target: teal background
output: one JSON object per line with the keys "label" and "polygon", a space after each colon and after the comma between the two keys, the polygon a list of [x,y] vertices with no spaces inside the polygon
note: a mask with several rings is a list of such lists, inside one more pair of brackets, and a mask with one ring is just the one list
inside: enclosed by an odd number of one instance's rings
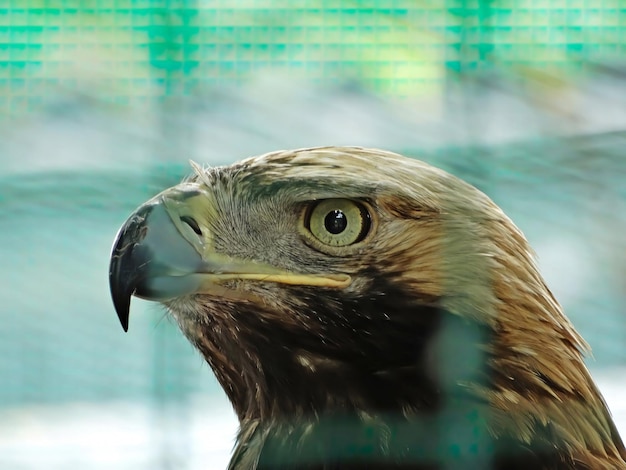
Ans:
{"label": "teal background", "polygon": [[[310,1],[0,0],[0,437],[0,468],[224,468],[235,427],[228,405],[211,372],[158,306],[134,299],[129,334],[123,334],[108,296],[108,253],[118,227],[136,206],[189,173],[188,159],[216,166],[275,149],[319,145],[368,145],[401,152],[445,168],[486,191],[524,231],[536,249],[543,272],[573,322],[594,348],[591,367],[612,390],[626,373],[626,237],[626,2],[622,0],[538,0]],[[612,405],[620,417],[626,401],[620,394]]]}

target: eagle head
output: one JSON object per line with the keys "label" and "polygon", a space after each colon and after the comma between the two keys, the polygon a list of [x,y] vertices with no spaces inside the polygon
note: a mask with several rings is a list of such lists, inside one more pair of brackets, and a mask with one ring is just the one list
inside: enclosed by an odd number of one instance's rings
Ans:
{"label": "eagle head", "polygon": [[565,316],[540,275],[525,237],[490,199],[471,185],[423,162],[380,150],[351,147],[329,147],[274,152],[224,167],[204,168],[194,165],[195,175],[141,205],[120,229],[113,247],[110,268],[111,294],[122,325],[127,330],[131,295],[161,302],[209,364],[229,398],[241,423],[231,468],[449,468],[512,468],[581,469],[626,468],[624,448],[605,404],[582,361],[586,346]]}

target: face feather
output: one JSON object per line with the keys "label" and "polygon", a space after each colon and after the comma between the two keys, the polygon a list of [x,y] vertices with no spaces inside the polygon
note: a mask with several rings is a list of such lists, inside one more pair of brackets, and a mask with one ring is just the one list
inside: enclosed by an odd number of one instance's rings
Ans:
{"label": "face feather", "polygon": [[[447,449],[465,444],[475,451],[462,453],[471,468],[626,468],[624,448],[605,404],[582,361],[587,346],[564,315],[540,275],[524,236],[495,204],[471,185],[427,164],[384,151],[352,147],[331,147],[269,153],[226,167],[204,168],[194,165],[195,176],[144,204],[119,231],[110,267],[113,298],[134,295],[161,301],[211,366],[239,416],[241,429],[231,468],[323,468],[327,465],[350,465],[354,468],[438,468],[450,458]],[[439,431],[443,422],[455,423],[461,436],[466,429],[473,440]],[[116,302],[122,323],[128,316],[127,298]],[[163,241],[150,233],[172,233]]]}

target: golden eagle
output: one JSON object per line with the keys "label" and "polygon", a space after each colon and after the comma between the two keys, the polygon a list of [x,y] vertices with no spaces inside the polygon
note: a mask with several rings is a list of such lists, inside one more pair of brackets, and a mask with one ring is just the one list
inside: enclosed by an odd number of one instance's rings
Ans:
{"label": "golden eagle", "polygon": [[626,469],[626,451],[604,401],[582,360],[587,346],[568,321],[538,271],[525,237],[490,199],[470,185],[430,165],[385,151],[353,147],[327,147],[273,152],[224,167],[204,168],[194,165],[195,175],[141,205],[121,227],[113,248],[110,267],[110,285],[115,308],[126,331],[131,295],[161,302],[210,365],[234,407],[240,427],[230,469],[547,469]]}

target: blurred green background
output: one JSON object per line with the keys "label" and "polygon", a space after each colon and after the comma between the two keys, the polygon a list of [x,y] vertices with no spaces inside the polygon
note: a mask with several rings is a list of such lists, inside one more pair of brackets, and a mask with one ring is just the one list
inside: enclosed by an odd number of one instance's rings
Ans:
{"label": "blurred green background", "polygon": [[225,468],[236,425],[227,402],[210,371],[157,306],[134,300],[129,334],[123,334],[108,296],[108,255],[117,228],[137,205],[189,173],[188,159],[216,166],[275,149],[321,145],[364,145],[398,151],[442,167],[475,184],[490,195],[524,231],[535,248],[548,283],[594,351],[590,366],[599,378],[622,432],[626,432],[626,203],[626,0],[495,0],[331,1],[0,0],[0,435],[0,469],[130,468],[189,469]]}

